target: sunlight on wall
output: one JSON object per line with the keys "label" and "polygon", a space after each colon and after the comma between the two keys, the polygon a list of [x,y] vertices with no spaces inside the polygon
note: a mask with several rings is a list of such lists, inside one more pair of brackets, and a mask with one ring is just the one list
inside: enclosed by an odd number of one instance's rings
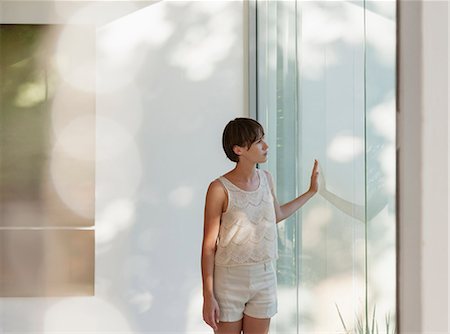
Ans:
{"label": "sunlight on wall", "polygon": [[[182,41],[178,45],[171,57],[171,64],[185,69],[187,77],[194,82],[203,80],[207,78],[212,74],[218,63],[226,57],[234,43],[235,38],[233,32],[237,23],[240,18],[236,18],[233,12],[225,1],[220,1],[216,2],[206,2],[201,8],[207,15],[211,15],[209,20],[206,24],[189,27]],[[221,16],[215,16],[218,12]]]}
{"label": "sunlight on wall", "polygon": [[[131,304],[138,314],[142,314],[150,310],[153,305],[152,304],[153,298],[152,294],[148,291],[144,292],[133,292],[129,293],[128,298],[129,303]],[[142,268],[141,266],[137,268]]]}
{"label": "sunlight on wall", "polygon": [[154,293],[152,293],[149,287],[153,288],[159,286],[157,285],[163,283],[154,277],[157,275],[151,275],[152,270],[150,262],[147,256],[143,255],[133,254],[126,258],[123,264],[123,279],[133,281],[131,280],[138,278],[149,283],[144,286],[140,284],[132,286],[127,286],[125,289],[124,294],[128,304],[133,313],[145,316],[145,313],[150,312],[154,308],[159,306],[154,304]]}
{"label": "sunlight on wall", "polygon": [[[96,22],[97,26],[109,21],[111,17],[122,17],[140,8],[134,1],[122,1],[116,5],[111,4],[110,0],[82,1],[77,2],[54,0],[53,3],[53,7],[56,14],[62,22],[66,22],[68,24],[92,24]],[[150,4],[154,1],[145,1]]]}
{"label": "sunlight on wall", "polygon": [[191,187],[185,186],[180,186],[170,192],[169,195],[169,202],[175,207],[186,207],[190,205],[193,199],[193,191]]}
{"label": "sunlight on wall", "polygon": [[133,225],[135,216],[135,208],[133,202],[129,199],[116,199],[109,202],[109,204],[98,215],[96,223],[96,243],[100,246],[105,243],[112,242],[115,236]]}
{"label": "sunlight on wall", "polygon": [[[105,139],[112,137],[114,143],[113,146],[117,144],[114,139],[116,135],[119,135],[119,142],[124,140],[128,143],[132,142],[131,136],[137,135],[143,126],[145,132],[145,125],[143,122],[144,112],[142,97],[139,93],[139,87],[134,83],[121,88],[120,94],[112,92],[98,94],[102,96],[101,107],[97,109],[97,116],[107,123],[100,126],[105,128]],[[147,93],[146,98],[150,99],[155,95],[160,93],[160,90],[151,88]],[[109,145],[105,143],[101,145]]]}
{"label": "sunlight on wall", "polygon": [[96,190],[96,194],[101,203],[106,199],[121,197],[132,197],[139,186],[142,179],[142,162],[141,153],[138,148],[134,139],[130,137],[128,132],[120,127],[114,122],[107,119],[103,122],[97,118],[97,169],[103,171],[96,174],[97,185]]}
{"label": "sunlight on wall", "polygon": [[150,228],[147,228],[140,233],[137,239],[137,246],[139,250],[145,253],[150,252],[155,252],[156,250],[156,246],[157,242],[158,234],[154,232],[154,230]]}
{"label": "sunlight on wall", "polygon": [[189,304],[187,310],[187,315],[186,332],[188,333],[192,332],[201,333],[212,333],[212,328],[203,321],[203,312],[202,314],[203,306],[203,293],[202,288],[203,287],[199,286],[192,290],[189,297]]}
{"label": "sunlight on wall", "polygon": [[111,118],[102,116],[96,116],[96,123],[97,134],[96,143],[96,157],[97,161],[109,160],[117,158],[120,154],[127,154],[129,150],[133,150],[136,146],[135,139],[130,131],[117,121]]}
{"label": "sunlight on wall", "polygon": [[144,64],[148,64],[148,48],[161,46],[173,33],[174,28],[172,23],[166,19],[166,6],[159,3],[153,5],[136,11],[130,14],[103,26],[98,30],[97,51],[97,58],[98,64],[97,71],[99,78],[97,88],[100,93],[115,91],[123,88],[135,81],[143,68]]}
{"label": "sunlight on wall", "polygon": [[43,319],[43,333],[66,332],[69,327],[71,331],[90,332],[133,332],[131,325],[127,321],[121,310],[115,308],[112,304],[97,297],[93,298],[66,298],[63,300],[55,303],[48,308]]}

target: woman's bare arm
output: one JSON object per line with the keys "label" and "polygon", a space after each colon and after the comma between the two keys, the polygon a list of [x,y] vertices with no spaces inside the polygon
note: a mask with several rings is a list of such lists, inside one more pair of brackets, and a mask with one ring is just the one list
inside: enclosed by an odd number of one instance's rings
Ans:
{"label": "woman's bare arm", "polygon": [[213,296],[213,279],[214,259],[216,248],[216,243],[219,231],[220,222],[222,213],[222,209],[226,199],[226,193],[219,181],[215,179],[209,186],[206,196],[204,215],[204,233],[202,247],[202,257],[201,261],[203,285],[203,294],[204,298]]}
{"label": "woman's bare arm", "polygon": [[[314,196],[317,191],[316,187],[312,187],[306,192],[298,197],[287,203],[282,205],[279,204],[276,195],[275,187],[272,176],[269,171],[264,171],[266,174],[269,181],[270,188],[274,199],[274,204],[276,216],[276,224],[284,220],[292,215],[296,211],[304,205],[310,198]],[[317,162],[316,162],[313,169],[312,184],[316,183],[317,177]]]}
{"label": "woman's bare arm", "polygon": [[216,242],[218,235],[223,205],[227,195],[218,180],[214,180],[210,185],[207,192],[205,204],[204,221],[204,234],[202,248],[202,256],[201,260],[203,287],[203,294],[204,298],[203,307],[203,320],[216,331],[218,328],[217,323],[219,322],[220,310],[214,295],[213,284],[214,261],[216,249]]}

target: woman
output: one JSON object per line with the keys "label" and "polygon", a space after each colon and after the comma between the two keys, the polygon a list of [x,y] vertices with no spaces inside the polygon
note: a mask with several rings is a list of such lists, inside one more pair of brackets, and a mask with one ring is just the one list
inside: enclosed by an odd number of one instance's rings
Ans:
{"label": "woman", "polygon": [[264,139],[264,130],[258,122],[249,118],[236,118],[228,123],[224,130],[222,140],[223,148],[228,158],[236,164],[235,168],[212,182],[209,186],[206,195],[202,252],[203,303],[203,319],[217,334],[228,333],[268,333],[271,317],[277,313],[277,280],[273,263],[278,257],[276,224],[290,216],[310,199],[318,190],[318,163],[315,159],[309,191],[280,207],[276,198],[272,178],[269,172],[257,169],[255,164],[267,161],[268,146]]}

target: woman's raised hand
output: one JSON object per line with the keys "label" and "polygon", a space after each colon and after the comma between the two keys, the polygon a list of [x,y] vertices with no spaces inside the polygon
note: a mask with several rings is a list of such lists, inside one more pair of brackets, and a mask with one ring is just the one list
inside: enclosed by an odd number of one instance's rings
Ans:
{"label": "woman's raised hand", "polygon": [[315,194],[319,189],[318,179],[319,175],[319,167],[317,159],[315,159],[315,160],[312,172],[311,179],[310,187],[308,191],[309,192]]}

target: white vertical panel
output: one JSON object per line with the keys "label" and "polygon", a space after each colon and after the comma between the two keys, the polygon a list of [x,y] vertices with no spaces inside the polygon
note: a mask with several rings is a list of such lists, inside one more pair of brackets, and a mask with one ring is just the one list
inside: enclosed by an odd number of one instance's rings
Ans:
{"label": "white vertical panel", "polygon": [[437,2],[423,1],[422,8],[422,32],[423,46],[421,54],[423,58],[422,76],[423,98],[422,121],[423,132],[422,137],[423,158],[421,162],[422,174],[421,182],[423,211],[422,216],[422,264],[421,275],[423,288],[422,293],[423,308],[422,321],[422,331],[426,333],[435,332],[448,332],[448,301],[447,297],[449,288],[448,271],[449,260],[448,255],[448,213],[447,200],[448,170],[447,159],[444,152],[448,151],[448,80],[447,74],[448,70],[448,19],[447,12],[448,2]]}

